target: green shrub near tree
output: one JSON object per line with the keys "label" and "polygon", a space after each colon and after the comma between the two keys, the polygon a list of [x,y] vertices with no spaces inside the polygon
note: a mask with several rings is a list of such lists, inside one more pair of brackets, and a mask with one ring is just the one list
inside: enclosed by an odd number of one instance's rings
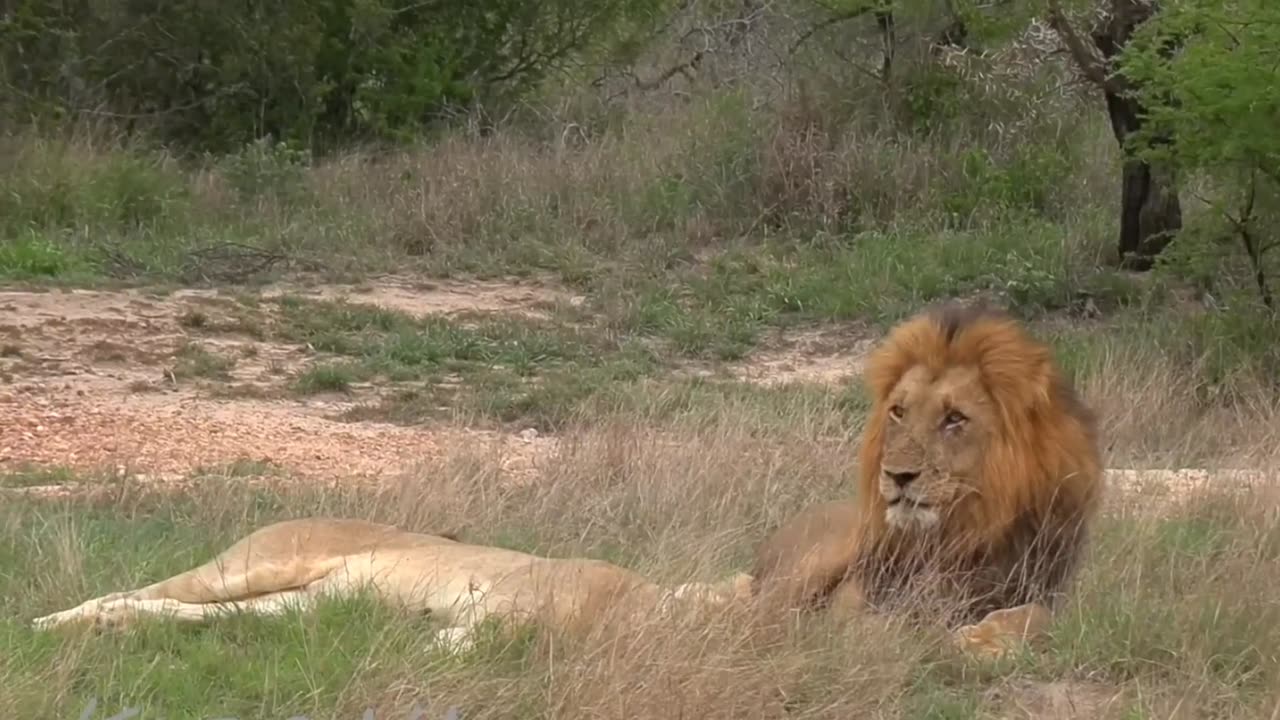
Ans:
{"label": "green shrub near tree", "polygon": [[1138,89],[1149,110],[1147,123],[1135,140],[1144,155],[1173,165],[1186,180],[1201,178],[1203,187],[1194,194],[1212,210],[1181,235],[1165,262],[1200,281],[1207,290],[1229,287],[1231,277],[1248,277],[1263,305],[1274,305],[1274,291],[1269,276],[1275,262],[1273,254],[1280,243],[1274,229],[1280,219],[1280,5],[1271,0],[1177,0],[1164,4],[1151,23],[1139,31],[1120,68]]}

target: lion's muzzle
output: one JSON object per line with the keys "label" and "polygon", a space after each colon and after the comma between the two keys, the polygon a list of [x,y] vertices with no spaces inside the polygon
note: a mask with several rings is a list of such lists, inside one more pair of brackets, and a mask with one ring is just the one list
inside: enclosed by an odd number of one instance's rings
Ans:
{"label": "lion's muzzle", "polygon": [[880,491],[886,502],[886,520],[892,526],[903,529],[916,528],[923,529],[935,525],[940,517],[933,502],[919,480],[923,473],[920,469],[906,469],[882,467]]}

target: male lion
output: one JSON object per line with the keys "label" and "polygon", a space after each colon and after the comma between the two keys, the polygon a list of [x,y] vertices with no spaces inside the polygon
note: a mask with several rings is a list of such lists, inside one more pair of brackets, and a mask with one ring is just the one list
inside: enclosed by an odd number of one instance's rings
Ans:
{"label": "male lion", "polygon": [[863,435],[856,499],[815,505],[784,524],[758,547],[752,591],[790,609],[828,608],[840,614],[862,608],[897,608],[911,615],[937,618],[954,627],[959,645],[980,654],[1000,654],[1016,636],[1034,635],[1043,630],[1073,573],[1103,487],[1093,414],[1083,406],[1056,366],[1047,347],[1029,338],[1015,321],[993,308],[952,304],[929,310],[897,326],[868,360],[864,378],[873,403]]}
{"label": "male lion", "polygon": [[201,621],[235,610],[261,615],[279,614],[292,605],[307,610],[323,596],[346,596],[370,588],[376,598],[390,605],[440,617],[447,625],[436,638],[455,650],[465,648],[475,639],[471,632],[486,617],[540,621],[565,630],[584,630],[613,616],[621,621],[649,611],[669,612],[681,602],[691,601],[690,609],[719,607],[749,594],[749,578],[741,574],[718,583],[690,583],[663,589],[635,572],[599,560],[546,558],[511,550],[459,542],[450,537],[409,532],[392,526],[352,519],[312,518],[277,522],[254,531],[205,564],[140,589],[110,594],[32,621],[37,628],[46,628],[87,620],[101,626],[120,625],[140,616],[165,616],[187,621]]}

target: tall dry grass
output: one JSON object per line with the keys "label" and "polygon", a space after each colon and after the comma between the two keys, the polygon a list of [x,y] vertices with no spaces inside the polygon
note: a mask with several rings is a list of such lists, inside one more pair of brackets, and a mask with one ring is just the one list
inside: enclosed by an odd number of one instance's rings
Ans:
{"label": "tall dry grass", "polygon": [[[1280,426],[1275,421],[1280,408],[1269,378],[1247,373],[1224,386],[1231,394],[1211,396],[1204,380],[1205,373],[1198,363],[1170,356],[1167,347],[1122,334],[1098,334],[1091,339],[1088,357],[1077,370],[1081,394],[1096,411],[1109,464],[1113,467],[1214,468],[1273,468],[1280,457]],[[1167,333],[1177,333],[1177,327],[1166,327]]]}

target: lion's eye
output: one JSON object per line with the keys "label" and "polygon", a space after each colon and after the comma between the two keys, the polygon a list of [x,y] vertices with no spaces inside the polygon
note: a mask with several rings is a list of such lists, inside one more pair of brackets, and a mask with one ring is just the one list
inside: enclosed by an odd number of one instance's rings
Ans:
{"label": "lion's eye", "polygon": [[895,420],[901,420],[904,414],[904,410],[901,405],[894,404],[896,405],[891,406],[889,410],[889,415]]}
{"label": "lion's eye", "polygon": [[949,428],[958,426],[963,423],[968,419],[964,414],[954,410],[948,412],[944,419],[945,426]]}

